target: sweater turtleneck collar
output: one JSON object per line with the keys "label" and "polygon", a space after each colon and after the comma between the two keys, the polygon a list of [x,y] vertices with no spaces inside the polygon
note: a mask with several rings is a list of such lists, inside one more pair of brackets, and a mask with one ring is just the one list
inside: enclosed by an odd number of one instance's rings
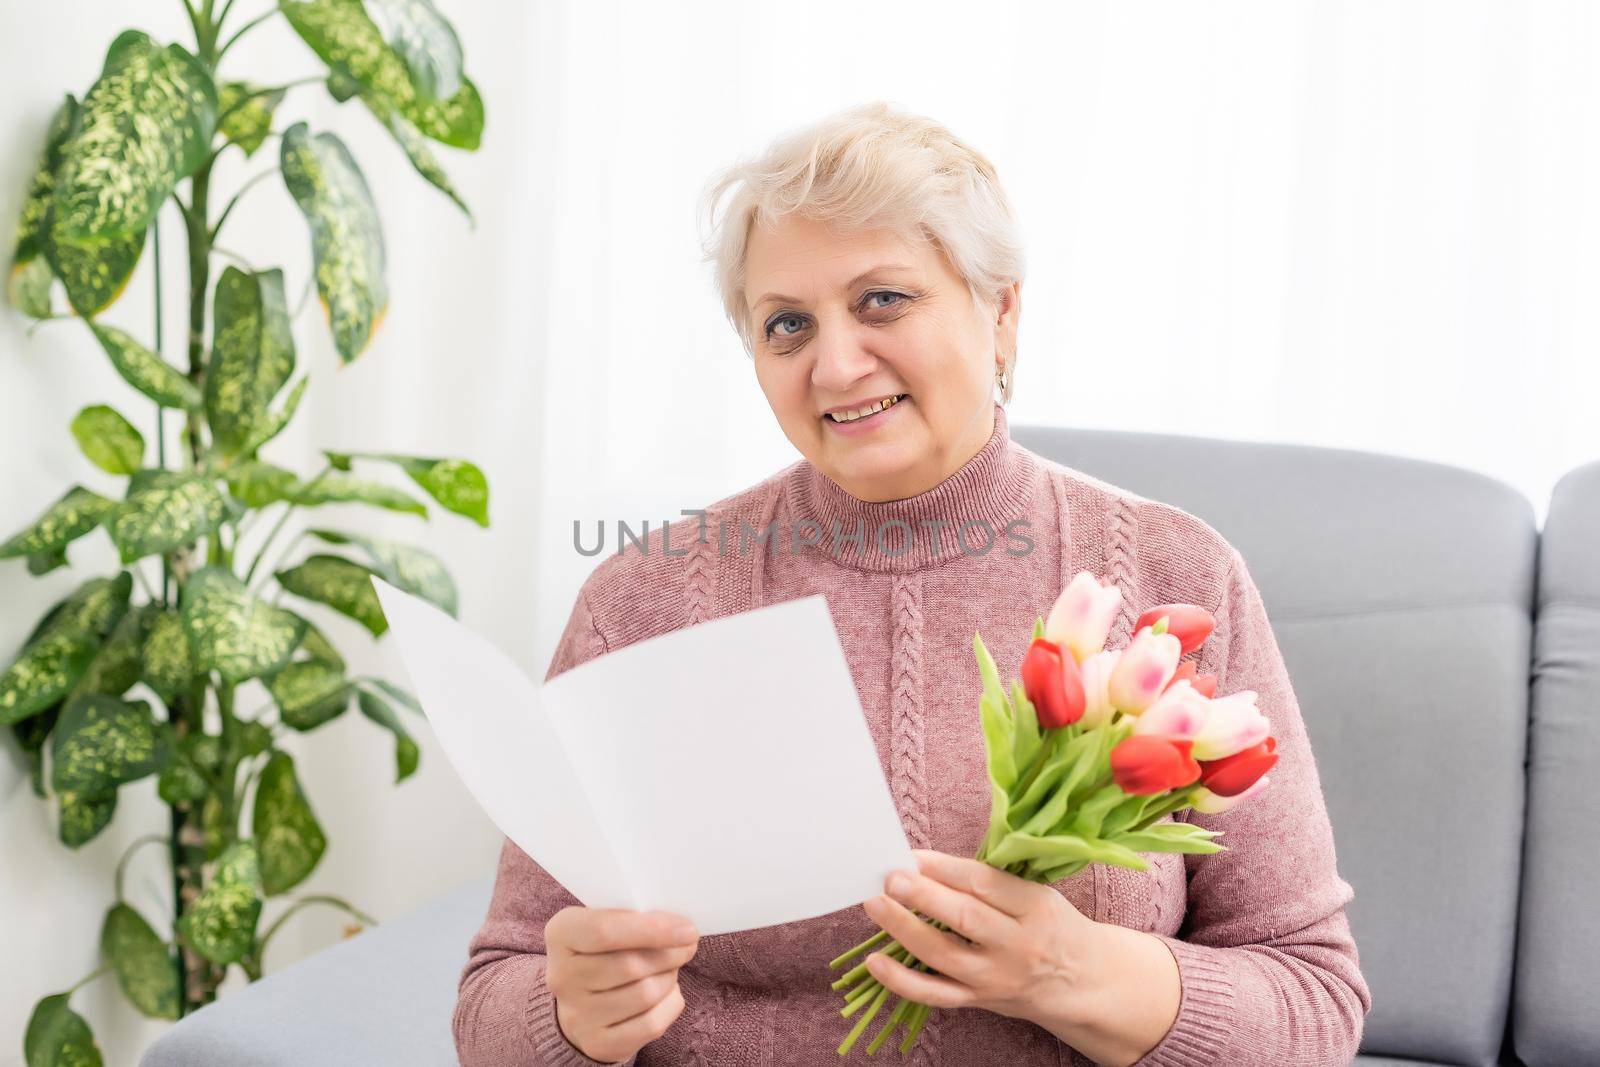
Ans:
{"label": "sweater turtleneck collar", "polygon": [[798,536],[818,541],[804,551],[818,552],[842,564],[866,570],[884,572],[912,571],[962,555],[984,555],[1018,549],[1022,538],[1032,539],[1038,532],[1007,533],[1007,525],[1026,520],[1034,482],[1029,453],[1011,439],[1005,409],[995,401],[993,431],[982,448],[953,473],[929,490],[906,498],[878,502],[861,500],[845,490],[805,459],[794,466],[790,482],[795,524],[815,519],[821,530],[800,530]]}

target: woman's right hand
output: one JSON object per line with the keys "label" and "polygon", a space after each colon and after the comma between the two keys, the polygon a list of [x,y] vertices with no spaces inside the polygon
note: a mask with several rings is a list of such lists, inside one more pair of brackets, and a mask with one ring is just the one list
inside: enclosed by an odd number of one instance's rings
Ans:
{"label": "woman's right hand", "polygon": [[690,920],[672,912],[569,906],[553,914],[546,924],[547,984],[555,1000],[558,1024],[567,1041],[589,1058],[606,1062],[623,1061],[666,1031],[685,1007],[678,981],[678,969],[693,957],[698,947],[698,934]]}

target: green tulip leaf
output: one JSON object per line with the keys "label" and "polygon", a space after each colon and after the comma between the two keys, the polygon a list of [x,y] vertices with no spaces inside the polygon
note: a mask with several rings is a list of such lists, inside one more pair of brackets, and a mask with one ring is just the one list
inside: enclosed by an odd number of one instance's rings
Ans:
{"label": "green tulip leaf", "polygon": [[292,661],[266,678],[266,687],[279,707],[281,722],[303,733],[315,728],[342,714],[348,707],[351,687],[341,670],[316,660]]}
{"label": "green tulip leaf", "polygon": [[209,566],[194,573],[186,582],[182,594],[182,616],[196,670],[217,670],[230,685],[270,672],[285,663],[301,640],[304,623],[290,612],[268,604],[251,595],[242,582],[223,566]]}
{"label": "green tulip leaf", "polygon": [[295,774],[293,760],[287,752],[277,751],[269,759],[261,773],[255,794],[252,819],[252,835],[259,849],[264,890],[267,897],[280,894],[296,886],[311,874],[325,851],[326,839]]}
{"label": "green tulip leaf", "polygon": [[58,793],[59,838],[67,847],[76,849],[96,837],[111,822],[117,803],[117,792],[113,790],[103,794],[87,794],[71,791]]}
{"label": "green tulip leaf", "polygon": [[372,572],[369,568],[337,556],[316,553],[295,567],[279,571],[275,575],[280,584],[291,593],[329,606],[362,624],[376,637],[384,633],[388,625],[371,582]]}
{"label": "green tulip leaf", "polygon": [[294,491],[290,498],[296,505],[310,507],[330,503],[362,503],[398,512],[416,514],[427,517],[427,506],[403,491],[385,484],[329,472],[305,483]]}
{"label": "green tulip leaf", "polygon": [[1108,841],[1066,833],[1039,836],[1015,830],[1003,838],[986,856],[986,862],[998,867],[1004,867],[1022,860],[1040,860],[1054,864],[1072,861],[1102,862],[1144,870],[1148,865],[1136,852]]}
{"label": "green tulip leaf", "polygon": [[239,841],[227,846],[219,855],[215,874],[178,923],[179,934],[198,954],[215,963],[226,964],[237,962],[249,951],[254,941],[256,924],[262,908],[263,889],[259,857],[254,842]]}
{"label": "green tulip leaf", "polygon": [[216,122],[217,95],[205,68],[177,43],[162,48],[139,30],[126,30],[111,43],[101,75],[84,98],[72,128],[61,147],[61,161],[53,196],[57,239],[79,244],[142,234],[179,181],[195,171],[205,159]]}
{"label": "green tulip leaf", "polygon": [[136,909],[124,903],[119,903],[109,909],[102,926],[100,941],[102,955],[109,961],[128,1000],[146,1017],[175,1020],[179,1017],[180,991],[176,962],[169,947]]}
{"label": "green tulip leaf", "polygon": [[215,447],[224,455],[235,455],[257,435],[260,423],[269,417],[269,404],[290,378],[295,364],[295,352],[280,269],[250,274],[229,265],[218,280],[214,298],[214,331],[213,348],[205,379],[204,404]]}
{"label": "green tulip leaf", "polygon": [[394,586],[430,601],[452,616],[458,613],[458,593],[454,582],[440,557],[423,549],[372,536],[324,529],[311,529],[309,533],[332,544],[355,544],[365,551],[372,571]]}
{"label": "green tulip leaf", "polygon": [[396,785],[416,770],[419,760],[419,748],[406,730],[392,706],[375,693],[363,688],[358,691],[358,705],[365,716],[394,734],[396,743]]}
{"label": "green tulip leaf", "polygon": [[1171,852],[1195,854],[1207,854],[1225,851],[1225,846],[1215,843],[1212,839],[1224,833],[1188,823],[1154,823],[1142,830],[1121,832],[1108,837],[1108,841],[1136,852]]}
{"label": "green tulip leaf", "polygon": [[[304,122],[292,125],[281,138],[281,165],[285,183],[310,226],[316,284],[340,357],[348,364],[367,348],[387,309],[386,253],[377,209],[363,175],[342,140],[328,132],[310,135]],[[286,13],[308,5],[287,3]]]}
{"label": "green tulip leaf", "polygon": [[230,468],[225,475],[229,491],[233,497],[250,508],[261,508],[290,498],[299,483],[295,474],[291,471],[262,460],[252,460],[238,466]]}
{"label": "green tulip leaf", "polygon": [[245,82],[229,82],[219,87],[218,94],[219,119],[218,128],[226,139],[239,146],[247,158],[259,148],[269,133],[274,112],[284,99],[287,92],[281,88],[271,89]]}
{"label": "green tulip leaf", "polygon": [[106,525],[124,563],[179,548],[215,531],[227,516],[226,500],[213,482],[202,476],[180,472],[152,469],[138,472],[122,505],[106,519]]}
{"label": "green tulip leaf", "polygon": [[143,465],[145,442],[143,435],[116,410],[106,405],[93,405],[82,408],[71,424],[71,431],[86,457],[101,469],[116,475],[130,475]]}
{"label": "green tulip leaf", "polygon": [[107,498],[75,484],[60,497],[30,526],[16,534],[0,545],[0,558],[49,554],[62,549],[72,541],[96,528],[120,506],[120,502]]}
{"label": "green tulip leaf", "polygon": [[101,1052],[86,1021],[69,1007],[68,992],[45,997],[37,1003],[28,1021],[23,1042],[27,1067],[99,1067],[103,1062]]}
{"label": "green tulip leaf", "polygon": [[71,699],[64,708],[52,738],[52,789],[58,793],[104,794],[119,786],[157,772],[172,757],[162,724],[154,718],[146,701],[125,702],[99,693]]}
{"label": "green tulip leaf", "polygon": [[202,405],[202,397],[199,388],[169,363],[119,329],[92,322],[90,327],[109,357],[114,367],[129,385],[162,406],[182,410],[196,410]]}

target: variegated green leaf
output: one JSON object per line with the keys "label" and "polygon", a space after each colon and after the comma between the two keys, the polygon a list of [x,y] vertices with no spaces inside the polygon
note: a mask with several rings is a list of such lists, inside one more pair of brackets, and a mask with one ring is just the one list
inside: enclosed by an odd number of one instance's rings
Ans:
{"label": "variegated green leaf", "polygon": [[358,704],[363,714],[371,720],[394,734],[396,743],[396,783],[401,782],[416,770],[419,759],[419,749],[404,727],[391,705],[376,694],[364,688],[358,691]]}
{"label": "variegated green leaf", "polygon": [[254,843],[248,840],[235,842],[221,851],[213,877],[177,924],[180,935],[196,952],[215,963],[226,964],[236,962],[249,951],[254,941],[256,924],[262,908],[262,884],[259,857]]}
{"label": "variegated green leaf", "polygon": [[90,841],[109,825],[117,806],[117,792],[112,790],[103,794],[88,794],[72,791],[58,793],[58,835],[63,844],[75,849]]}
{"label": "variegated green leaf", "polygon": [[461,89],[463,60],[462,48],[453,27],[429,0],[365,0],[365,9],[387,44],[404,62],[419,97],[428,100],[448,99]]}
{"label": "variegated green leaf", "polygon": [[61,548],[38,553],[32,553],[27,556],[26,566],[30,574],[37,576],[66,566],[68,562],[65,549]]}
{"label": "variegated green leaf", "polygon": [[350,477],[330,472],[308,482],[296,489],[290,497],[297,505],[309,507],[330,503],[363,503],[395,511],[427,516],[427,506],[401,490],[382,483]]}
{"label": "variegated green leaf", "polygon": [[386,453],[343,453],[324,451],[330,464],[341,470],[348,470],[352,459],[359,458],[386,461],[397,465],[431,496],[448,510],[471,518],[481,526],[488,526],[489,490],[486,475],[474,464],[463,459],[421,457]]}
{"label": "variegated green leaf", "polygon": [[281,163],[285,184],[309,222],[317,288],[341,358],[348,363],[364,351],[387,309],[386,254],[378,213],[365,179],[342,141],[327,131],[311,137],[304,122],[291,126],[282,136]]}
{"label": "variegated green leaf", "polygon": [[429,138],[456,147],[475,150],[480,144],[484,122],[483,102],[471,80],[462,75],[459,87],[446,98],[430,100],[418,92],[405,60],[385,42],[383,33],[368,15],[360,0],[285,0],[282,7],[293,28],[332,70],[364,86],[364,95],[384,100]]}
{"label": "variegated green leaf", "polygon": [[44,149],[40,156],[18,219],[9,282],[11,302],[21,311],[37,319],[51,314],[49,292],[52,276],[44,255],[44,225],[53,194],[61,147],[71,129],[78,105],[69,93],[58,107],[48,126]]}
{"label": "variegated green leaf", "polygon": [[215,775],[220,771],[224,755],[222,743],[219,736],[202,732],[190,732],[179,743],[180,754],[205,773]]}
{"label": "variegated green leaf", "polygon": [[100,944],[103,957],[109,961],[128,1000],[146,1017],[174,1020],[178,1018],[180,1003],[179,970],[169,947],[135,908],[120,902],[110,908],[102,925]]}
{"label": "variegated green leaf", "polygon": [[161,613],[161,607],[153,602],[129,609],[98,649],[82,676],[68,695],[76,696],[96,693],[119,697],[140,680],[143,667],[142,657],[144,642],[150,625]]}
{"label": "variegated green leaf", "polygon": [[390,697],[404,706],[419,714],[423,713],[422,706],[415,696],[405,689],[385,679],[373,677],[366,679],[367,682],[380,688]]}
{"label": "variegated green leaf", "polygon": [[302,638],[303,622],[291,613],[258,600],[226,567],[210,566],[195,572],[185,584],[182,596],[182,615],[197,670],[217,670],[230,685],[272,671],[286,662]]}
{"label": "variegated green leaf", "polygon": [[27,1067],[99,1067],[103,1062],[101,1052],[86,1021],[69,1007],[68,992],[45,997],[37,1003],[28,1021],[23,1043]]}
{"label": "variegated green leaf", "polygon": [[129,475],[142,466],[145,446],[144,436],[117,411],[108,405],[93,405],[82,408],[71,424],[71,432],[87,458],[103,470],[116,475]]}
{"label": "variegated green leaf", "polygon": [[32,525],[15,534],[0,546],[0,558],[53,553],[98,526],[120,506],[120,502],[103,497],[81,486],[73,485],[49,507]]}
{"label": "variegated green leaf", "polygon": [[164,407],[187,410],[199,409],[203,399],[199,388],[169,363],[119,329],[98,323],[91,323],[90,327],[118,372],[132,387]]}
{"label": "variegated green leaf", "polygon": [[157,693],[167,700],[190,685],[196,673],[187,634],[181,618],[174,612],[161,611],[150,619],[142,652],[142,665],[143,679]]}
{"label": "variegated green leaf", "polygon": [[196,803],[205,799],[210,788],[204,776],[189,760],[178,755],[163,769],[158,778],[158,795],[163,802],[173,806]]}
{"label": "variegated green leaf", "polygon": [[229,845],[234,836],[234,829],[228,825],[228,818],[223,809],[217,791],[209,791],[202,803],[201,812],[202,833],[204,838],[203,853],[205,859],[209,861],[217,859]]}
{"label": "variegated green leaf", "polygon": [[378,120],[384,124],[419,175],[448,196],[467,216],[470,222],[475,223],[470,208],[456,190],[429,145],[428,141],[411,121],[381,97],[364,89],[357,83],[336,72],[329,79],[329,91],[337,99],[346,99],[352,95],[359,95]]}
{"label": "variegated green leaf", "polygon": [[289,499],[299,482],[297,476],[291,471],[262,460],[253,460],[227,470],[225,477],[231,494],[242,503],[251,508],[261,508],[283,500]]}
{"label": "variegated green leaf", "polygon": [[10,726],[13,734],[30,767],[31,787],[35,795],[42,799],[47,796],[44,772],[44,747],[59,718],[61,704],[55,704],[41,712]]}
{"label": "variegated green leaf", "polygon": [[311,659],[342,671],[346,668],[346,662],[337,649],[314,623],[297,615],[295,616],[305,622],[306,630],[297,651],[303,652]]}
{"label": "variegated green leaf", "polygon": [[275,577],[286,590],[302,597],[328,605],[361,623],[376,637],[384,633],[388,625],[371,582],[372,570],[342,557],[317,553],[295,567],[275,572]]}
{"label": "variegated green leaf", "polygon": [[396,587],[428,600],[454,617],[458,612],[458,595],[454,581],[440,558],[428,551],[373,536],[322,529],[314,529],[307,532],[332,544],[355,544],[365,551],[370,561],[370,569]]}
{"label": "variegated green leaf", "polygon": [[247,157],[260,147],[270,131],[273,114],[285,97],[285,89],[270,89],[245,82],[230,82],[221,86],[218,91],[219,121],[218,128],[226,139],[239,146]]}
{"label": "variegated green leaf", "polygon": [[180,45],[159,46],[141,31],[127,30],[112,42],[100,77],[85,96],[72,129],[63,144],[53,203],[57,214],[56,240],[77,243],[142,234],[179,181],[196,170],[205,157],[216,122],[217,96],[206,70]]}
{"label": "variegated green leaf", "polygon": [[257,423],[254,433],[241,450],[241,454],[252,455],[263,445],[269,441],[284,429],[292,419],[302,398],[308,383],[308,376],[303,377],[291,388],[281,408],[266,415]]}
{"label": "variegated green leaf", "polygon": [[58,793],[104,794],[128,782],[156,773],[172,756],[163,725],[155,719],[147,701],[128,702],[100,694],[77,697],[66,704],[52,738],[51,759],[51,788]]}
{"label": "variegated green leaf", "polygon": [[237,737],[238,752],[247,757],[261,754],[271,748],[272,738],[271,730],[260,722],[251,720],[241,723]]}
{"label": "variegated green leaf", "polygon": [[105,523],[124,563],[184,546],[216,530],[227,516],[227,506],[223,496],[211,480],[197,475],[156,469],[153,474],[130,483],[129,492],[119,508],[106,518]]}
{"label": "variegated green leaf", "polygon": [[266,678],[266,686],[279,707],[282,723],[302,732],[313,729],[341,715],[348,707],[351,687],[341,670],[316,660],[304,660],[289,663]]}
{"label": "variegated green leaf", "polygon": [[91,578],[50,611],[15,661],[0,676],[0,724],[11,725],[39,712],[65,697],[87,668],[101,642],[117,625],[126,611],[132,583],[131,573],[123,572],[115,578]]}
{"label": "variegated green leaf", "polygon": [[269,404],[293,373],[295,353],[281,270],[247,273],[229,265],[217,282],[214,300],[214,328],[213,349],[205,378],[205,407],[215,446],[224,455],[236,454],[258,433],[258,424],[269,417]]}
{"label": "variegated green leaf", "polygon": [[293,758],[281,749],[272,755],[261,772],[253,804],[252,835],[259,850],[264,891],[268,897],[288,891],[311,874],[325,851],[326,839],[295,774]]}
{"label": "variegated green leaf", "polygon": [[61,280],[70,305],[79,314],[88,320],[115,302],[125,289],[142,255],[146,230],[131,235],[76,242],[63,237],[56,207],[53,201],[47,212],[41,238],[44,255],[53,273]]}

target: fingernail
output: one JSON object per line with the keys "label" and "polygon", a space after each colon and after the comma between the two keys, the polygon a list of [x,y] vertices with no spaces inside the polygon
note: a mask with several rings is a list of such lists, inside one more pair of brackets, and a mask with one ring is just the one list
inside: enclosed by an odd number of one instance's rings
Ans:
{"label": "fingernail", "polygon": [[679,923],[674,928],[674,935],[678,941],[686,943],[696,940],[696,932],[694,926],[688,923]]}

